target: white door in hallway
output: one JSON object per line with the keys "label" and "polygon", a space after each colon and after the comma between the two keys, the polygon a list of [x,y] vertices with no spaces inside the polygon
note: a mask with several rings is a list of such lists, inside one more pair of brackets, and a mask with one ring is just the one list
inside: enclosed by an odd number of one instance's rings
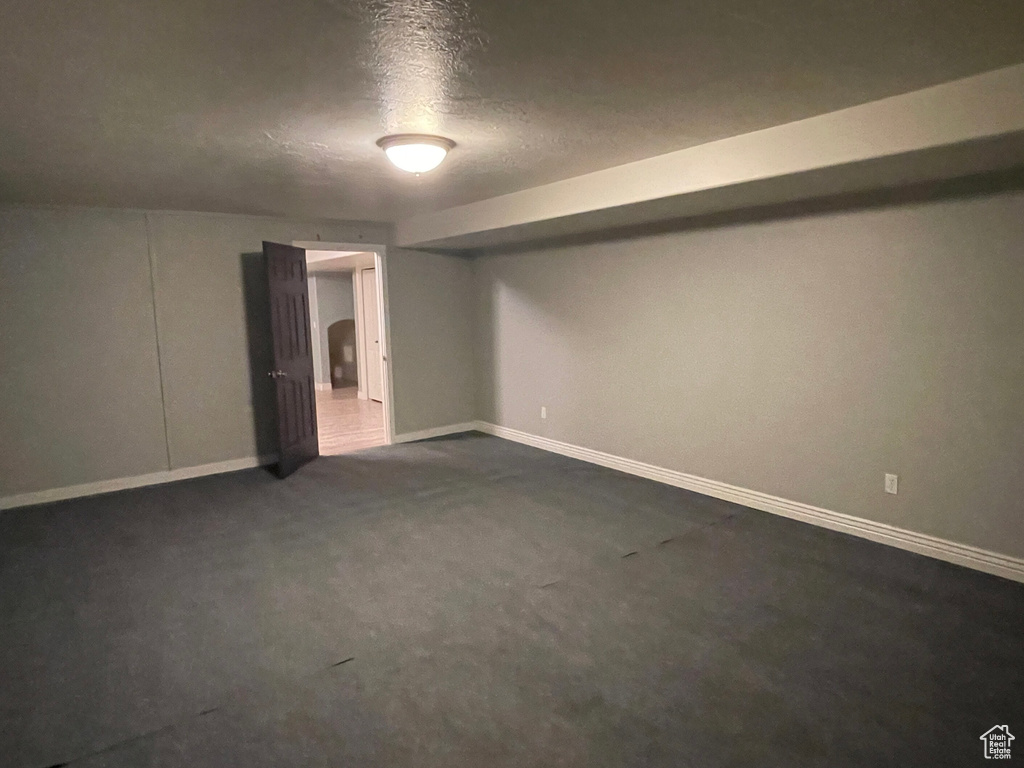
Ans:
{"label": "white door in hallway", "polygon": [[360,270],[363,329],[367,359],[366,370],[366,389],[368,398],[380,402],[383,398],[382,351],[381,347],[378,298],[375,268]]}

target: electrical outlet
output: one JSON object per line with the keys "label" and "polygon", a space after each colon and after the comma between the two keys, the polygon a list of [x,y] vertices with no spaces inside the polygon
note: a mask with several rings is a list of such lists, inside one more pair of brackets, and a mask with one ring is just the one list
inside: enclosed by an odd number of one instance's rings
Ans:
{"label": "electrical outlet", "polygon": [[542,420],[546,420],[547,416],[547,410],[545,406],[541,406],[541,411],[540,415]]}
{"label": "electrical outlet", "polygon": [[885,492],[894,495],[898,493],[898,476],[895,474],[885,474]]}

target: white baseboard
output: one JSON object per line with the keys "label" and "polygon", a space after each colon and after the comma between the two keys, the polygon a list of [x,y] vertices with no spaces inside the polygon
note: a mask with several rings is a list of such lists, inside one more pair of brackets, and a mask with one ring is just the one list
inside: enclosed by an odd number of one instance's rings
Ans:
{"label": "white baseboard", "polygon": [[331,391],[333,387],[331,383],[322,383],[318,382],[314,384],[317,391]]}
{"label": "white baseboard", "polygon": [[1024,559],[998,553],[905,529],[852,516],[771,495],[676,471],[484,422],[477,422],[476,430],[552,452],[736,503],[756,509],[820,526],[1024,583]]}
{"label": "white baseboard", "polygon": [[465,423],[455,424],[423,430],[395,435],[394,439],[394,443],[403,443],[471,431],[478,429],[478,422],[467,422]]}
{"label": "white baseboard", "polygon": [[265,455],[151,473],[143,475],[106,480],[9,496],[0,498],[0,510],[8,509],[94,495],[128,489],[160,484],[214,474],[236,471],[276,463],[277,455]]}
{"label": "white baseboard", "polygon": [[[485,422],[467,422],[396,435],[393,442],[401,443],[475,430],[552,452],[743,505],[749,507],[845,533],[1024,583],[1024,559],[1014,557],[893,526],[848,515],[752,490],[566,443]],[[0,510],[9,509],[158,484],[273,464],[278,458],[274,455],[265,455],[39,491],[0,497]]]}

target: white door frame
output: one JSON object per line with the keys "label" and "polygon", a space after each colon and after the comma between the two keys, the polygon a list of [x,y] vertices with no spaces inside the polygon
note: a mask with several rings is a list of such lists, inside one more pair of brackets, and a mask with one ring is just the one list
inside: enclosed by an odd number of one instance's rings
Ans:
{"label": "white door frame", "polygon": [[367,379],[366,366],[365,334],[362,304],[363,300],[363,295],[360,273],[362,267],[357,267],[352,271],[353,295],[353,306],[354,310],[357,375],[357,398],[363,400],[368,399],[366,384]]}
{"label": "white door frame", "polygon": [[[356,339],[358,379],[358,398],[365,400],[369,399],[367,383],[369,376],[368,371],[371,355],[368,351],[364,309],[365,295],[363,284],[362,273],[370,269],[374,269],[374,285],[377,285],[376,259],[373,264],[356,267],[353,272],[353,302],[356,326]],[[377,340],[382,339],[381,328],[377,327]],[[380,311],[381,299],[378,294],[377,298],[378,316]],[[383,362],[383,348],[378,347],[378,351]],[[383,369],[381,378],[383,384]]]}
{"label": "white door frame", "polygon": [[[341,243],[314,241],[293,241],[292,245],[310,251],[343,251],[374,254],[374,263],[378,304],[379,337],[382,344],[382,358],[383,410],[386,444],[393,445],[395,436],[393,416],[394,400],[394,392],[391,357],[390,314],[388,300],[386,263],[386,246],[382,244],[368,243]],[[359,278],[358,269],[353,273],[355,286]],[[355,313],[358,317],[362,307],[355,306]],[[360,376],[360,387],[364,387],[364,377]],[[365,354],[358,357],[362,361],[366,360]]]}

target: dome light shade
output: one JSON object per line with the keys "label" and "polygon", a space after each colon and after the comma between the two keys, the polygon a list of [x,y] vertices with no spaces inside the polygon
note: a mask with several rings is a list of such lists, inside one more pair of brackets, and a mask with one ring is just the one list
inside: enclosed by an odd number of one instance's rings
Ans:
{"label": "dome light shade", "polygon": [[434,169],[444,160],[447,154],[455,145],[453,141],[437,136],[414,134],[398,134],[381,138],[377,143],[384,151],[390,161],[401,170],[417,174],[425,173]]}

